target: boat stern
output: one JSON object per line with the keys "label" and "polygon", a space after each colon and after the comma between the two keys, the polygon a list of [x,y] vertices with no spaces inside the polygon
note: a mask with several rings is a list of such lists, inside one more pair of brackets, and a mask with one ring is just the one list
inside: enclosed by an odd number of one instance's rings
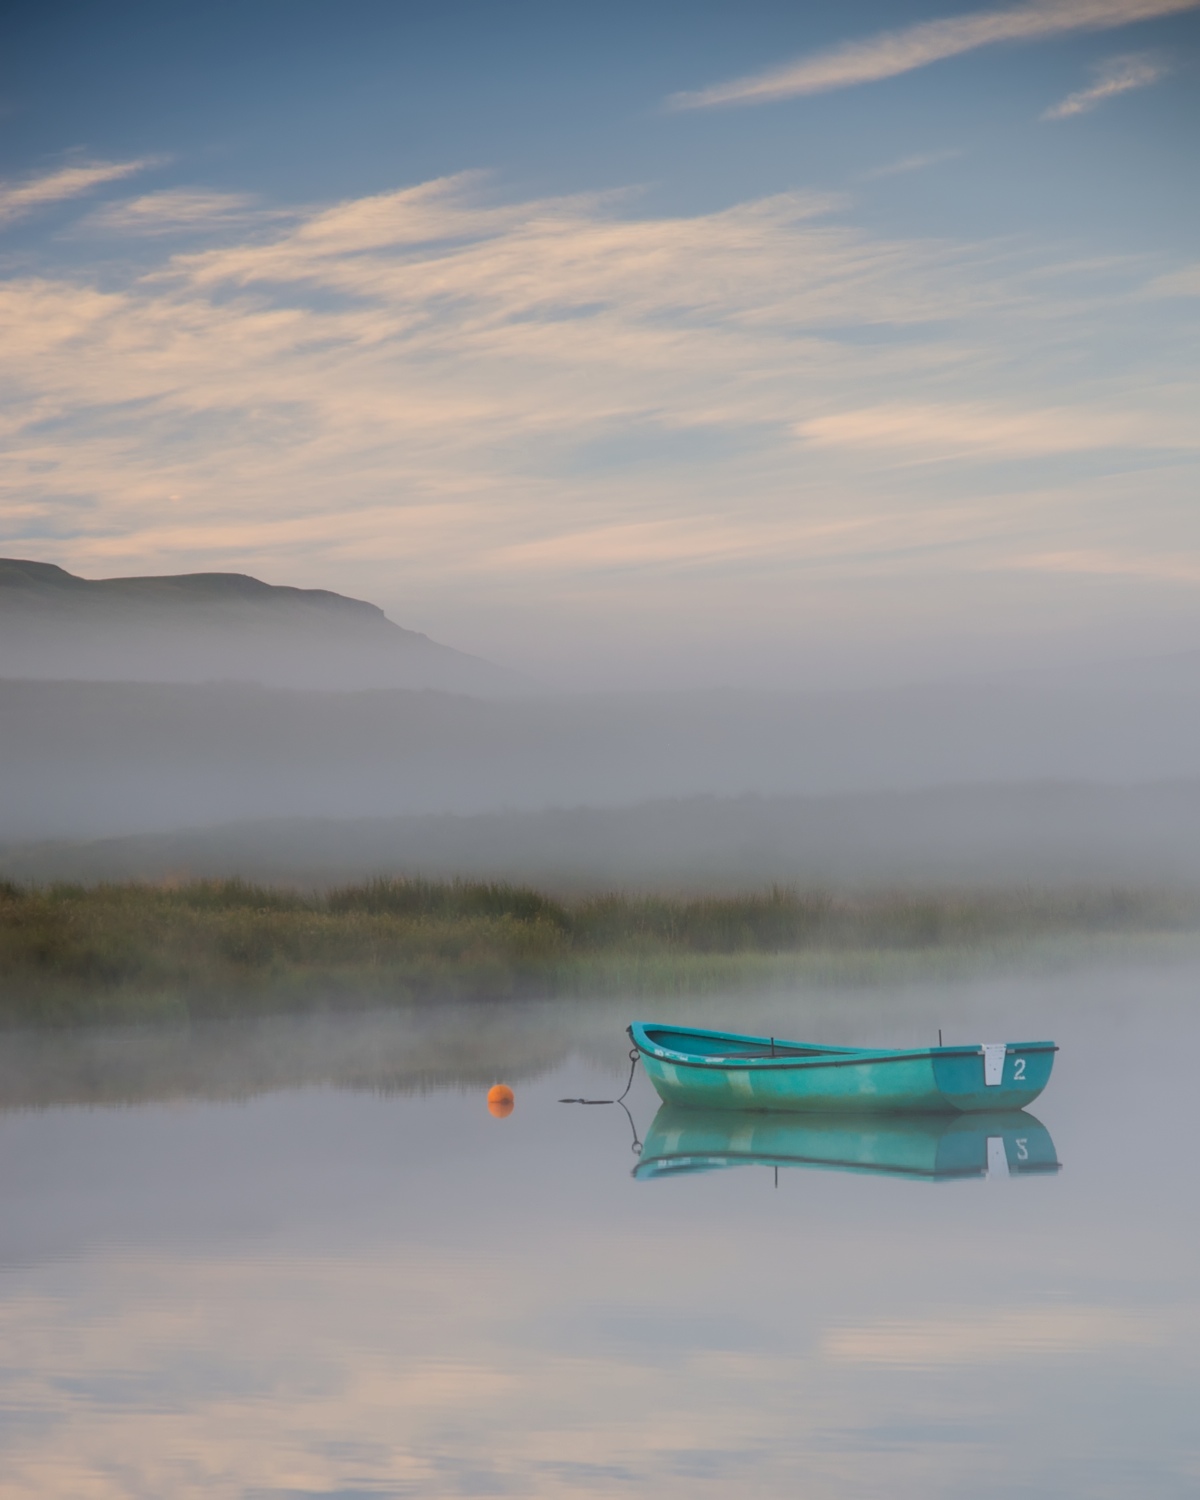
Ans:
{"label": "boat stern", "polygon": [[1021,1043],[1001,1043],[972,1046],[954,1046],[931,1049],[935,1079],[940,1093],[953,1108],[962,1112],[1019,1110],[1024,1108],[1040,1095],[1050,1079],[1057,1047],[1050,1040]]}

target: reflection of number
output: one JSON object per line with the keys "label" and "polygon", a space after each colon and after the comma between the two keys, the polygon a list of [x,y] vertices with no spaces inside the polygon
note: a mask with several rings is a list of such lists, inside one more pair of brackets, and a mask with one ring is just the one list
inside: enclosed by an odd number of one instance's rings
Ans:
{"label": "reflection of number", "polygon": [[1025,1076],[1026,1060],[1023,1058],[1016,1058],[1014,1066],[1014,1081],[1019,1081],[1023,1080]]}
{"label": "reflection of number", "polygon": [[1016,1142],[1018,1159],[1022,1161],[1028,1160],[1027,1138],[1017,1138]]}

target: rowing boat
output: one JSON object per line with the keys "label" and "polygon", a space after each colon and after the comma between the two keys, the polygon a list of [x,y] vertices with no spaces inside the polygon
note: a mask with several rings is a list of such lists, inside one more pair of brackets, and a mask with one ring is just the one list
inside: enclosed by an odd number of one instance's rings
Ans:
{"label": "rowing boat", "polygon": [[640,1182],[754,1165],[776,1168],[813,1168],[930,1181],[1053,1174],[1060,1170],[1053,1141],[1045,1126],[1031,1114],[1019,1111],[925,1115],[909,1114],[794,1114],[684,1108],[663,1104],[649,1128],[634,1175]]}
{"label": "rowing boat", "polygon": [[901,1110],[925,1113],[1020,1110],[1033,1101],[1047,1085],[1057,1047],[1050,1041],[996,1043],[912,1049],[870,1049],[811,1045],[758,1036],[636,1022],[628,1030],[650,1080],[664,1102],[678,1105],[743,1110]]}

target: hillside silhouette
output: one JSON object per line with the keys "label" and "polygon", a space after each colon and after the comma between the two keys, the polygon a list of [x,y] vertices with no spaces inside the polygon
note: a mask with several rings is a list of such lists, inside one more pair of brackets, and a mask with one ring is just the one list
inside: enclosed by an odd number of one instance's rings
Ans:
{"label": "hillside silhouette", "polygon": [[325,590],[272,585],[245,574],[224,573],[85,579],[52,564],[24,559],[0,559],[0,677],[66,680],[191,682],[216,680],[247,681],[292,688],[425,688],[488,695],[520,689],[521,679],[485,661],[434,642],[426,635],[397,626],[375,605]]}

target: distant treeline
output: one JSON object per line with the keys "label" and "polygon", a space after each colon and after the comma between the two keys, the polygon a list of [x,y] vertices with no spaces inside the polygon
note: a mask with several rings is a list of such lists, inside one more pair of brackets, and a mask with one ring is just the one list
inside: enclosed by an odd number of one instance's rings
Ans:
{"label": "distant treeline", "polygon": [[30,887],[0,881],[0,1024],[67,1024],[80,1021],[230,1015],[436,1000],[599,993],[666,993],[781,981],[798,973],[796,958],[825,954],[867,956],[966,952],[1063,935],[1195,929],[1199,912],[1193,898],[1153,892],[1007,893],[939,895],[885,894],[853,898],[775,888],[761,893],[692,899],[612,894],[565,901],[531,888],[505,884],[383,879],[314,895],[237,881]]}

